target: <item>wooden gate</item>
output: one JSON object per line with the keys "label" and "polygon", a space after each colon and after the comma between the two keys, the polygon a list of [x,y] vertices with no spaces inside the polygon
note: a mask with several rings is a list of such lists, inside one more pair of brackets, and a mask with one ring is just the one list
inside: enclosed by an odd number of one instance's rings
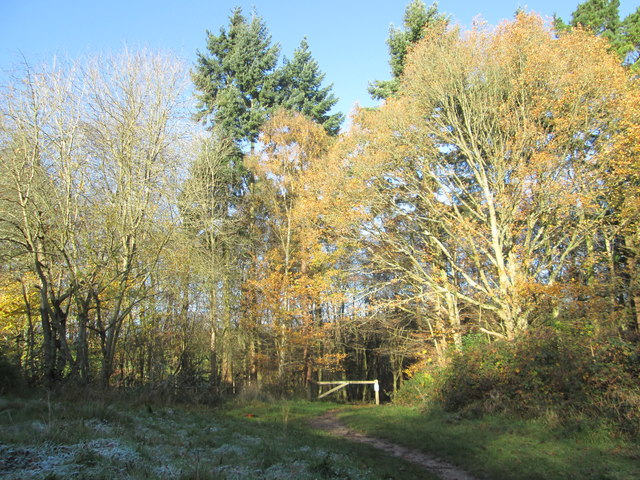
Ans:
{"label": "wooden gate", "polygon": [[318,399],[323,398],[349,385],[366,384],[372,384],[374,389],[375,397],[375,401],[376,405],[379,405],[379,383],[377,379],[376,380],[366,381],[320,381],[316,382],[319,386],[326,385],[336,385],[336,386],[325,392],[318,395]]}

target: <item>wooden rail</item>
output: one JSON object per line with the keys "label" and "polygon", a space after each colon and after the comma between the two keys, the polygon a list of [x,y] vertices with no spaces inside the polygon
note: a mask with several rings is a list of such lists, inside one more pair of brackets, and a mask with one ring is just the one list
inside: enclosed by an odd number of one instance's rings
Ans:
{"label": "wooden rail", "polygon": [[321,385],[338,385],[321,394],[319,394],[318,399],[323,398],[349,385],[366,384],[371,384],[374,386],[375,400],[376,405],[379,405],[379,383],[377,379],[372,381],[362,380],[340,381],[318,381],[314,383]]}

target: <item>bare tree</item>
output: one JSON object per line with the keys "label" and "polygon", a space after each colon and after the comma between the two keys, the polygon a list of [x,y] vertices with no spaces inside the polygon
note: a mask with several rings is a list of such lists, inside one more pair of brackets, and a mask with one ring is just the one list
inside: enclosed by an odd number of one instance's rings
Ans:
{"label": "bare tree", "polygon": [[101,339],[103,359],[102,381],[107,384],[112,373],[117,341],[124,321],[135,306],[146,294],[147,280],[170,236],[166,229],[172,213],[168,193],[175,179],[181,143],[185,132],[185,115],[183,91],[185,84],[185,70],[182,64],[167,56],[145,52],[135,53],[126,51],[118,56],[93,59],[85,70],[85,83],[87,102],[87,120],[84,131],[92,168],[91,182],[96,208],[102,213],[96,234],[101,243],[100,252],[105,264],[95,293],[96,311],[96,327]]}
{"label": "bare tree", "polygon": [[67,366],[76,367],[68,344],[67,322],[74,295],[78,289],[80,271],[77,263],[80,259],[78,232],[82,224],[81,213],[84,192],[79,187],[86,182],[87,164],[81,148],[82,92],[78,88],[78,71],[73,65],[65,69],[57,65],[37,71],[26,65],[23,78],[4,88],[1,107],[2,123],[2,169],[3,187],[0,205],[0,226],[3,240],[13,245],[13,252],[28,262],[29,268],[37,274],[40,299],[40,315],[44,340],[44,375],[50,381],[59,379]]}
{"label": "bare tree", "polygon": [[[89,375],[87,344],[87,329],[90,325],[101,337],[103,356],[103,381],[108,384],[118,336],[124,320],[147,289],[145,282],[167,240],[174,201],[169,199],[185,128],[182,90],[186,76],[182,65],[167,56],[126,52],[109,58],[93,59],[84,64],[38,69],[26,68],[25,75],[3,90],[1,133],[3,188],[0,209],[0,224],[3,240],[13,245],[15,254],[27,258],[31,268],[37,274],[41,301],[40,311],[44,340],[44,375],[51,380],[59,379],[68,368],[86,380]],[[75,330],[76,357],[68,344],[71,334],[66,327],[71,314],[78,320]]]}

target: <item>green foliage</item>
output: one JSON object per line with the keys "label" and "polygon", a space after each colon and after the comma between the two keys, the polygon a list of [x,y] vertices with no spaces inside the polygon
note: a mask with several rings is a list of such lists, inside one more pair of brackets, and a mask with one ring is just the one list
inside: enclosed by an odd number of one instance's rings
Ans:
{"label": "green foliage", "polygon": [[429,401],[436,385],[435,381],[434,372],[423,370],[415,373],[408,381],[404,382],[401,389],[396,392],[393,396],[393,403],[400,405],[416,405],[423,404]]}
{"label": "green foliage", "polygon": [[554,14],[553,18],[553,22],[554,30],[558,33],[566,32],[570,30],[571,27],[560,17],[555,14]]}
{"label": "green foliage", "polygon": [[272,45],[272,39],[262,18],[255,14],[248,20],[242,13],[241,7],[237,7],[230,18],[229,29],[221,28],[218,36],[207,31],[207,53],[197,52],[197,62],[192,78],[198,92],[199,108],[197,119],[204,121],[210,121],[238,143],[244,142],[255,143],[259,130],[275,100],[275,79],[274,75],[280,51],[279,45]]}
{"label": "green foliage", "polygon": [[619,12],[619,0],[587,0],[577,6],[576,10],[572,14],[571,26],[575,27],[579,25],[592,29],[595,34],[603,36],[611,41],[615,40],[620,25]]}
{"label": "green foliage", "polygon": [[625,40],[621,48],[621,53],[626,56],[626,61],[636,69],[640,64],[640,7],[638,7],[635,12],[627,16],[622,23],[622,35]]}
{"label": "green foliage", "polygon": [[197,91],[198,105],[197,119],[215,126],[227,137],[234,139],[239,145],[256,143],[260,129],[270,114],[278,108],[283,107],[301,112],[321,124],[332,134],[337,134],[344,117],[341,113],[328,114],[338,100],[331,92],[332,86],[322,87],[324,76],[310,52],[306,38],[301,43],[291,61],[286,61],[283,67],[277,69],[280,53],[280,45],[274,44],[263,19],[254,12],[250,20],[243,15],[241,8],[237,7],[230,18],[228,28],[221,27],[218,36],[207,31],[207,52],[197,52],[197,59],[192,78]]}
{"label": "green foliage", "polygon": [[389,62],[391,69],[392,79],[384,81],[375,81],[369,84],[368,90],[373,99],[386,99],[394,95],[398,90],[401,76],[404,70],[405,60],[412,46],[424,38],[426,29],[440,22],[449,22],[448,16],[438,12],[438,5],[436,1],[427,9],[422,0],[414,0],[406,7],[403,24],[404,29],[391,28],[387,42],[390,58]]}
{"label": "green foliage", "polygon": [[284,66],[278,71],[277,104],[289,110],[294,110],[302,113],[320,124],[331,134],[337,134],[344,119],[344,115],[340,113],[332,114],[328,113],[338,100],[331,92],[332,86],[322,87],[325,74],[320,71],[317,61],[312,57],[306,38],[301,41],[299,48],[295,50],[292,60],[285,60]]}
{"label": "green foliage", "polygon": [[587,0],[577,6],[568,25],[560,17],[554,17],[554,25],[558,33],[580,26],[591,30],[594,34],[608,39],[613,50],[618,53],[624,62],[636,69],[640,58],[640,7],[633,13],[627,16],[624,20],[620,20],[619,9],[620,4],[619,0]]}

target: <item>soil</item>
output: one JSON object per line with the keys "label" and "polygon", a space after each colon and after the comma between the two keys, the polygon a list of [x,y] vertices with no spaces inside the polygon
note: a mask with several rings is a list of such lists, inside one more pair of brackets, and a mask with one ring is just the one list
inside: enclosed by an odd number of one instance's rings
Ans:
{"label": "soil", "polygon": [[331,410],[309,421],[312,427],[349,440],[366,444],[374,447],[394,456],[399,457],[407,461],[420,466],[444,480],[479,480],[457,467],[441,460],[434,456],[420,451],[410,449],[379,438],[370,437],[350,429],[337,419],[336,414],[337,410]]}

